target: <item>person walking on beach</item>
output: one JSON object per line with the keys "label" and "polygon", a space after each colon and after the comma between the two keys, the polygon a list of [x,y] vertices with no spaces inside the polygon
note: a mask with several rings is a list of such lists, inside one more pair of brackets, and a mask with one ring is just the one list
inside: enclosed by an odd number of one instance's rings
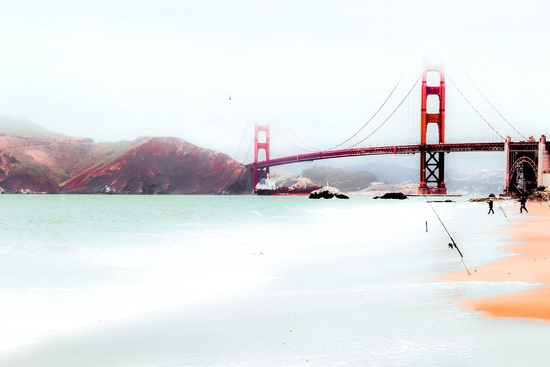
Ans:
{"label": "person walking on beach", "polygon": [[528,214],[528,211],[525,205],[526,203],[526,197],[524,196],[522,196],[519,201],[520,203],[520,212],[521,214],[524,209]]}
{"label": "person walking on beach", "polygon": [[489,198],[489,200],[487,202],[489,206],[489,212],[486,214],[492,214],[490,213],[494,214],[493,206],[493,202],[491,198]]}

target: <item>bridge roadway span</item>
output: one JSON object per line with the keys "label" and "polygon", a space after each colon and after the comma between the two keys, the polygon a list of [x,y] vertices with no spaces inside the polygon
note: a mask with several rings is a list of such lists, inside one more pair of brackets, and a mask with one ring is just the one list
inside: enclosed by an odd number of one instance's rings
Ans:
{"label": "bridge roadway span", "polygon": [[322,151],[295,155],[277,158],[255,163],[246,164],[246,168],[254,168],[258,169],[292,163],[317,160],[357,156],[393,154],[414,154],[422,152],[420,151],[433,152],[493,152],[504,151],[505,142],[497,142],[495,143],[462,143],[444,144],[412,145],[382,146],[378,147],[358,148],[351,148],[338,150]]}

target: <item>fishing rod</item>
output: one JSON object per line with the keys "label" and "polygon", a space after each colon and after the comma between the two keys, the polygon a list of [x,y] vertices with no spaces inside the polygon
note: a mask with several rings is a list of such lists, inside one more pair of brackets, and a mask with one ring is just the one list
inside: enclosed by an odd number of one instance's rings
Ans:
{"label": "fishing rod", "polygon": [[[435,209],[431,204],[430,202],[421,190],[419,190],[421,194],[424,198],[431,208],[452,242],[453,243],[449,243],[449,247],[452,248],[454,247],[458,252],[461,258],[461,260],[464,266],[467,271],[468,275],[471,275],[464,261],[464,257],[462,253],[458,247],[455,241],[445,225],[439,216]],[[409,176],[412,182],[416,185],[415,181]]]}
{"label": "fishing rod", "polygon": [[537,198],[537,202],[539,202],[539,205],[542,206],[542,202],[544,201],[550,209],[550,205],[546,199],[541,198]]}
{"label": "fishing rod", "polygon": [[[523,197],[527,197],[521,189],[520,190],[518,186],[517,186],[515,182],[512,182],[512,183],[520,193],[522,196]],[[532,217],[530,213],[528,212],[526,208],[525,209],[530,218],[532,219]]]}
{"label": "fishing rod", "polygon": [[[498,200],[495,200],[499,206],[500,212],[501,210],[507,220],[511,225],[511,223],[505,212],[500,204]],[[485,179],[484,181],[488,187],[491,194],[493,193],[491,188],[487,181]],[[497,199],[496,196],[495,199]]]}
{"label": "fishing rod", "polygon": [[542,205],[541,202],[542,201],[544,201],[550,209],[550,204],[548,203],[547,198],[542,195],[541,196],[541,197],[539,201],[539,204]]}

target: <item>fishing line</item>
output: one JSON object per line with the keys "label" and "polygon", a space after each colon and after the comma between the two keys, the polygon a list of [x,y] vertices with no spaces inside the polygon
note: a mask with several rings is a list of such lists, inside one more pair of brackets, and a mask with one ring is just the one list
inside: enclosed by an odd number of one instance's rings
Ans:
{"label": "fishing line", "polygon": [[542,206],[541,200],[542,201],[544,201],[550,209],[550,205],[547,200],[545,196],[544,198],[542,194],[541,196],[541,199],[539,200],[538,201],[541,206]]}
{"label": "fishing line", "polygon": [[248,122],[243,133],[243,135],[240,142],[238,147],[237,150],[237,151],[233,159],[236,160],[236,158],[239,152],[247,131],[249,123]]}
{"label": "fishing line", "polygon": [[544,201],[548,206],[550,209],[550,204],[548,204],[547,200],[540,198],[542,199],[536,200],[538,201],[540,206],[542,206],[542,202]]}
{"label": "fishing line", "polygon": [[[449,244],[449,247],[454,247],[458,252],[461,258],[461,260],[464,266],[468,273],[468,275],[471,275],[464,261],[464,258],[462,253],[445,225],[439,216],[435,209],[428,200],[422,191],[420,190],[421,195],[422,195],[433,211],[437,218],[448,235],[452,242],[452,243]],[[410,180],[416,185],[415,181],[409,176]]]}
{"label": "fishing line", "polygon": [[[522,196],[523,197],[527,198],[527,197],[521,189],[519,189],[519,188],[513,181],[512,183],[520,193]],[[532,220],[532,217],[530,213],[528,212],[526,208],[525,209],[527,213],[530,217]]]}
{"label": "fishing line", "polygon": [[[499,202],[497,198],[495,196],[495,201],[496,201],[499,207],[499,208],[502,212],[510,224],[512,224],[511,223],[505,212]],[[486,180],[484,178],[484,181],[488,187],[491,194],[493,193],[493,192],[490,186]]]}

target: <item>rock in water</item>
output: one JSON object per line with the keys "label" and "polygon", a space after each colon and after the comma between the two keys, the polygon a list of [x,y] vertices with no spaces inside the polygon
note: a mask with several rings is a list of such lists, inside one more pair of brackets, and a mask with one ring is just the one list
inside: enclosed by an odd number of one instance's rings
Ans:
{"label": "rock in water", "polygon": [[114,194],[115,192],[109,185],[106,185],[101,189],[100,193],[107,194]]}
{"label": "rock in water", "polygon": [[400,200],[407,199],[409,198],[404,194],[400,192],[389,192],[391,193],[387,193],[380,197],[374,197],[376,200],[376,198],[385,199],[396,199]]}
{"label": "rock in water", "polygon": [[325,186],[320,189],[312,191],[309,196],[310,199],[320,199],[318,198],[330,199],[334,197],[341,199],[349,199],[349,197],[341,192],[339,189],[329,186]]}

